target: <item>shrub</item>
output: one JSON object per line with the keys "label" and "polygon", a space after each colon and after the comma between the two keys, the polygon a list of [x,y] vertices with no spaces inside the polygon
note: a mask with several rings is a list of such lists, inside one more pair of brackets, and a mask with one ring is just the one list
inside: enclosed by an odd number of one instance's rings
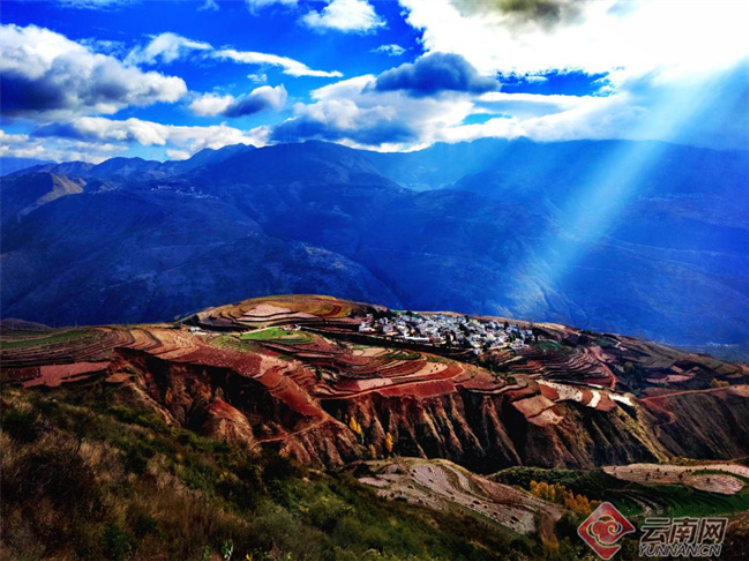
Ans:
{"label": "shrub", "polygon": [[141,539],[148,535],[157,534],[159,530],[158,525],[158,521],[151,515],[141,509],[135,507],[131,507],[128,512],[127,521],[134,534],[137,538]]}
{"label": "shrub", "polygon": [[117,524],[110,522],[105,527],[102,538],[102,548],[107,559],[114,561],[121,561],[129,557],[132,553],[134,549],[134,538],[129,534],[121,530]]}
{"label": "shrub", "polygon": [[353,508],[336,497],[321,494],[308,506],[308,516],[311,524],[327,533],[332,532],[339,520],[344,516],[353,511]]}
{"label": "shrub", "polygon": [[125,453],[124,461],[124,465],[127,470],[138,475],[145,473],[149,459],[155,455],[153,448],[143,443],[139,442],[128,448]]}
{"label": "shrub", "polygon": [[38,413],[33,410],[29,410],[11,409],[2,416],[2,429],[12,438],[21,443],[30,443],[39,439],[42,433],[42,424]]}
{"label": "shrub", "polygon": [[[1,460],[2,498],[0,522],[8,559],[44,558],[124,561],[131,558],[199,560],[205,548],[215,556],[229,539],[234,545],[232,559],[274,561],[313,559],[336,561],[367,559],[386,561],[502,559],[516,551],[529,551],[524,540],[511,545],[509,536],[494,526],[476,526],[473,521],[379,498],[347,471],[329,473],[306,467],[265,449],[258,454],[231,443],[217,442],[165,425],[160,421],[125,407],[105,408],[97,401],[87,406],[83,392],[72,403],[61,400],[71,395],[56,393],[54,398],[43,395],[31,410],[37,412],[54,436],[26,443],[14,437],[7,442],[11,452]],[[45,409],[56,398],[60,404]],[[389,435],[394,444],[398,435]]]}
{"label": "shrub", "polygon": [[99,494],[94,472],[82,459],[74,447],[64,444],[56,444],[54,448],[36,449],[21,457],[10,466],[5,466],[0,475],[2,479],[3,501],[31,505],[45,497],[49,498],[55,507],[70,512],[76,511],[81,514],[91,514],[95,508]]}

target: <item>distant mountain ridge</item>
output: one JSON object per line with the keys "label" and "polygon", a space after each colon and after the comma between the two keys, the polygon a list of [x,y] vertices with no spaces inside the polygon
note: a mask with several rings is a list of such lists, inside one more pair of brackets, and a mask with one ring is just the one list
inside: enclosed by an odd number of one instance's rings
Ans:
{"label": "distant mountain ridge", "polygon": [[[557,321],[578,326],[646,336],[659,341],[684,344],[737,343],[749,341],[749,180],[749,153],[714,151],[653,142],[599,141],[544,143],[487,139],[472,143],[437,145],[417,153],[381,154],[316,141],[259,148],[241,145],[199,152],[188,160],[159,163],[138,158],[115,158],[95,166],[80,163],[48,164],[11,174],[0,182],[2,209],[2,315],[50,324],[153,321],[228,300],[281,292],[318,292],[412,309],[445,309]],[[51,176],[80,188],[53,192]]]}
{"label": "distant mountain ridge", "polygon": [[143,180],[155,179],[189,172],[198,167],[221,162],[235,155],[254,150],[255,146],[239,144],[224,147],[216,150],[207,148],[198,152],[188,159],[184,160],[170,160],[163,162],[136,157],[132,158],[119,157],[111,158],[99,164],[76,161],[60,163],[37,161],[41,163],[34,164],[11,171],[6,175],[14,175],[35,172],[43,172],[82,178],[106,178],[112,180],[132,179]]}

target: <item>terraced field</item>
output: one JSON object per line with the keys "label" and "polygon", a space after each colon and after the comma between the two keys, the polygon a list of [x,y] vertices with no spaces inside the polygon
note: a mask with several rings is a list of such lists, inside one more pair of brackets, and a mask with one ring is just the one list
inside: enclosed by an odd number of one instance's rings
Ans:
{"label": "terraced field", "polygon": [[[749,510],[749,493],[745,488],[733,494],[727,494],[718,486],[708,489],[701,489],[690,484],[687,477],[679,478],[678,471],[670,470],[673,466],[658,464],[647,466],[641,464],[637,466],[613,466],[590,471],[521,467],[509,468],[491,476],[490,480],[529,490],[531,481],[559,484],[577,494],[582,494],[592,500],[607,501],[612,503],[628,517],[638,519],[649,516],[679,517],[684,516],[733,516]],[[701,467],[695,465],[693,473],[699,476]],[[637,475],[630,478],[630,469]]]}
{"label": "terraced field", "polygon": [[321,320],[335,323],[335,320],[346,320],[355,311],[362,316],[365,307],[360,304],[324,296],[291,295],[261,298],[245,301],[237,304],[211,308],[197,314],[193,319],[198,324],[208,328],[237,330],[275,326],[293,323],[316,323]]}
{"label": "terraced field", "polygon": [[536,532],[551,535],[554,522],[561,517],[562,511],[560,507],[536,498],[528,493],[497,483],[476,475],[450,462],[442,460],[430,461],[401,459],[392,461],[368,462],[356,470],[359,475],[359,481],[376,488],[379,496],[425,506],[442,511],[460,510],[468,514],[478,522],[499,524],[519,534],[528,535]]}
{"label": "terraced field", "polygon": [[19,331],[12,339],[8,338],[4,338],[0,339],[0,350],[20,350],[25,349],[34,350],[40,347],[47,349],[55,345],[66,343],[71,344],[77,339],[91,337],[91,332],[84,330],[57,330],[52,332],[44,331],[28,331],[30,332]]}
{"label": "terraced field", "polygon": [[[370,447],[381,457],[387,432],[397,436],[396,446],[406,455],[449,458],[486,471],[527,461],[548,465],[584,466],[666,460],[671,455],[685,456],[690,449],[702,457],[748,454],[749,426],[742,426],[740,413],[731,422],[738,425],[724,434],[726,422],[716,420],[707,431],[699,417],[705,407],[717,407],[712,416],[717,420],[721,411],[740,412],[749,400],[746,368],[612,334],[592,334],[552,324],[535,325],[541,340],[519,349],[503,348],[478,354],[424,344],[413,346],[384,337],[361,335],[357,327],[366,314],[391,314],[386,308],[316,296],[285,296],[250,300],[201,312],[174,324],[99,327],[45,331],[4,330],[0,338],[2,382],[30,387],[104,383],[120,386],[170,420],[223,438],[244,439],[251,446],[273,446],[283,453],[307,461],[338,465],[363,457]],[[708,485],[706,477],[697,477],[695,487]],[[362,426],[357,432],[349,426],[352,417]],[[710,389],[714,379],[729,387]],[[698,435],[682,441],[675,440],[685,434]]]}
{"label": "terraced field", "polygon": [[604,468],[604,472],[616,478],[645,485],[680,485],[712,493],[716,493],[724,495],[734,495],[743,491],[749,495],[749,468],[741,465],[725,463],[706,463],[701,465],[691,466],[658,465],[650,464],[636,464],[625,466],[608,466]]}

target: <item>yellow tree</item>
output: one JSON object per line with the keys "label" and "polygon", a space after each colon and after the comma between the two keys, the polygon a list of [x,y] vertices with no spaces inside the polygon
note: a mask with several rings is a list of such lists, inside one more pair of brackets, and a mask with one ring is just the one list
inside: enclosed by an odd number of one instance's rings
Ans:
{"label": "yellow tree", "polygon": [[391,433],[387,431],[385,439],[385,448],[388,454],[392,454],[393,450],[393,438]]}

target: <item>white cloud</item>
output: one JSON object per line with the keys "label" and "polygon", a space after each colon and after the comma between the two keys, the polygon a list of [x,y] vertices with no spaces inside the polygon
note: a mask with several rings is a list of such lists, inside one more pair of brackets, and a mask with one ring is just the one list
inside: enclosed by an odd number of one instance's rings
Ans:
{"label": "white cloud", "polygon": [[36,134],[43,138],[66,138],[86,142],[136,143],[145,146],[162,146],[194,153],[205,148],[217,149],[228,145],[241,144],[252,144],[257,146],[265,144],[268,132],[262,127],[245,131],[222,124],[211,126],[185,126],[169,125],[132,118],[125,120],[114,120],[102,117],[81,117],[71,122],[40,129]]}
{"label": "white cloud", "polygon": [[617,71],[619,80],[656,71],[663,80],[705,72],[724,70],[734,65],[749,53],[749,44],[746,40],[746,23],[749,19],[749,2],[694,0],[679,2],[632,0],[602,0],[578,3],[558,2],[560,6],[575,10],[574,15],[554,22],[544,18],[524,17],[496,8],[506,4],[485,4],[483,10],[467,8],[483,5],[461,0],[399,0],[408,12],[407,21],[414,27],[423,31],[423,45],[426,50],[461,54],[483,73],[541,74],[545,72],[579,70],[590,74]]}
{"label": "white cloud", "polygon": [[644,108],[631,103],[628,94],[620,94],[603,98],[590,97],[587,101],[567,110],[519,121],[525,137],[540,141],[563,141],[585,139],[622,139],[643,140],[648,139],[639,134],[641,124],[648,116],[648,111]]}
{"label": "white cloud", "polygon": [[282,68],[285,74],[297,77],[301,76],[324,77],[342,77],[341,73],[337,71],[324,71],[311,69],[306,65],[296,60],[290,58],[272,54],[249,51],[237,51],[233,49],[216,50],[215,57],[221,59],[226,59],[241,63],[256,65],[263,65],[276,66]]}
{"label": "white cloud", "polygon": [[643,140],[647,138],[638,134],[640,124],[647,115],[647,110],[632,103],[629,94],[619,94],[607,97],[516,94],[491,93],[481,96],[491,108],[491,113],[501,113],[507,116],[492,118],[480,124],[465,124],[441,129],[432,141],[456,142],[473,140],[487,137],[514,138],[523,137],[538,141],[564,141],[584,139],[623,139]]}
{"label": "white cloud", "polygon": [[[297,77],[301,76],[322,77],[342,77],[341,72],[316,70],[310,68],[302,62],[286,57],[273,54],[251,51],[238,51],[234,49],[226,49],[214,50],[210,43],[198,41],[167,32],[153,37],[146,47],[137,47],[130,52],[126,59],[127,63],[135,65],[140,64],[170,63],[187,56],[194,51],[204,52],[207,56],[220,60],[230,60],[235,62],[255,65],[280,67],[285,74]],[[263,80],[267,79],[264,74],[250,74]]]}
{"label": "white cloud", "polygon": [[387,54],[389,56],[399,56],[403,55],[406,51],[406,49],[396,44],[385,44],[387,45],[382,45],[372,50],[371,52]]}
{"label": "white cloud", "polygon": [[310,94],[315,103],[305,105],[300,103],[295,106],[295,117],[275,126],[271,138],[278,141],[288,141],[314,138],[339,142],[351,146],[372,148],[389,151],[410,149],[433,142],[441,129],[459,126],[475,107],[469,95],[450,93],[436,97],[413,98],[400,91],[379,92],[374,89],[376,76],[367,75],[346,80],[316,89]]}
{"label": "white cloud", "polygon": [[[453,93],[436,98],[428,97],[415,99],[401,92],[379,92],[374,89],[376,76],[366,75],[345,80],[319,88],[311,92],[312,104],[295,106],[295,117],[277,126],[273,134],[276,140],[315,138],[326,139],[357,147],[364,147],[387,151],[416,149],[437,142],[456,142],[488,137],[512,138],[525,137],[540,141],[567,140],[586,138],[638,138],[634,126],[647,113],[643,108],[631,107],[630,95],[619,94],[606,97],[555,95],[548,96],[522,93],[488,92],[478,96],[464,93]],[[498,115],[480,124],[463,124],[473,114]]]}
{"label": "white cloud", "polygon": [[126,66],[114,57],[93,52],[89,48],[50,30],[34,26],[22,27],[11,24],[0,26],[0,65],[3,113],[9,116],[21,116],[38,119],[62,118],[78,114],[112,114],[128,106],[144,106],[159,102],[175,102],[187,93],[187,88],[182,78],[165,76],[157,72],[144,72],[136,68]]}
{"label": "white cloud", "polygon": [[216,0],[205,0],[203,4],[198,8],[198,11],[219,11],[220,8]]}
{"label": "white cloud", "polygon": [[70,8],[100,10],[110,8],[114,8],[137,2],[139,0],[58,0],[62,6]]}
{"label": "white cloud", "polygon": [[[545,82],[544,73],[578,71],[589,74],[609,73],[600,96],[546,95],[500,92],[477,95],[456,92],[410,99],[401,92],[376,91],[374,76],[359,76],[311,91],[312,104],[296,104],[294,117],[273,128],[275,141],[315,138],[384,150],[406,150],[440,141],[453,142],[488,137],[525,137],[540,141],[587,139],[660,140],[726,148],[746,148],[748,124],[745,101],[749,88],[746,78],[749,56],[742,29],[749,13],[749,3],[686,2],[678,8],[667,2],[631,2],[554,0],[555,11],[537,10],[539,2],[490,4],[467,0],[402,0],[410,24],[422,30],[425,53],[455,53],[463,56],[486,76],[498,73],[521,75],[526,82]],[[470,115],[485,114],[485,122],[471,123]]]}
{"label": "white cloud", "polygon": [[191,51],[207,51],[212,50],[212,46],[208,43],[196,41],[171,33],[167,32],[154,37],[145,47],[137,47],[130,52],[126,58],[126,62],[133,65],[144,64],[154,64],[158,62],[166,63],[170,63],[184,56]]}
{"label": "white cloud", "polygon": [[300,20],[306,25],[317,30],[326,30],[331,29],[344,32],[368,32],[386,25],[385,21],[378,16],[371,4],[364,0],[333,0],[319,12],[313,10],[304,15]]}
{"label": "white cloud", "polygon": [[[118,121],[84,115],[111,114],[125,107],[180,99],[187,93],[184,81],[154,72],[145,72],[102,53],[103,43],[80,44],[43,28],[0,27],[3,114],[35,117],[39,121],[71,118],[71,123],[40,131],[39,136],[0,134],[0,153],[66,159],[76,153],[91,161],[135,143],[147,146],[163,146],[177,159],[200,149],[244,142],[259,145],[273,141],[318,138],[383,150],[409,150],[439,141],[452,142],[487,137],[526,137],[540,141],[617,138],[665,140],[726,147],[745,147],[747,125],[746,98],[749,85],[744,71],[742,87],[726,89],[725,75],[749,54],[743,28],[749,12],[749,3],[692,1],[682,3],[603,0],[590,1],[552,0],[561,7],[556,17],[539,17],[535,11],[500,11],[496,5],[531,6],[535,2],[487,4],[473,0],[401,0],[411,25],[423,31],[424,52],[461,54],[484,75],[516,73],[526,81],[543,81],[545,72],[609,73],[604,96],[541,95],[500,91],[481,95],[453,91],[411,99],[404,91],[376,91],[376,76],[362,76],[333,83],[310,92],[312,103],[294,105],[294,117],[278,125],[245,131],[223,125],[212,127],[180,127],[133,119]],[[265,68],[274,66],[289,76],[342,77],[341,72],[313,69],[299,61],[279,55],[226,48],[216,50],[209,44],[165,32],[129,54],[128,64],[167,63],[197,53],[209,58],[257,66],[249,80],[266,82]],[[207,94],[193,98],[189,108],[198,115],[234,117],[284,107],[287,95],[283,86],[261,86],[242,96]],[[308,25],[345,31],[364,31],[384,24],[369,4],[360,0],[337,0],[302,17]],[[296,1],[246,0],[252,10],[273,4],[296,5]],[[383,45],[374,50],[394,56],[404,53],[400,45]],[[484,123],[464,124],[477,114],[486,115]],[[725,122],[734,127],[730,135],[715,133],[726,131]],[[736,107],[743,108],[743,117],[736,118]]]}
{"label": "white cloud", "polygon": [[[386,22],[378,16],[372,5],[366,0],[324,0],[328,4],[320,10],[311,9],[300,18],[300,22],[317,31],[335,30],[347,33],[351,32],[366,33],[385,26]],[[257,14],[262,10],[271,6],[277,6],[289,9],[297,9],[300,4],[299,0],[244,0],[251,13]]]}
{"label": "white cloud", "polygon": [[196,98],[189,106],[190,110],[197,115],[202,116],[213,116],[221,114],[234,102],[235,98],[231,95],[221,96],[209,93]]}
{"label": "white cloud", "polygon": [[363,91],[374,84],[376,77],[372,75],[364,75],[343,80],[315,89],[310,92],[310,97],[315,100],[321,100],[335,98],[348,98],[360,97]]}
{"label": "white cloud", "polygon": [[202,116],[209,116],[224,115],[228,117],[239,117],[256,113],[267,110],[279,111],[286,102],[287,94],[283,84],[275,87],[267,86],[261,86],[244,95],[237,97],[230,95],[220,96],[213,94],[206,94],[195,99],[190,105],[190,109],[196,114]]}
{"label": "white cloud", "polygon": [[16,145],[24,143],[28,141],[29,137],[25,134],[15,134],[7,133],[0,128],[0,142],[3,146]]}
{"label": "white cloud", "polygon": [[80,117],[68,123],[61,123],[37,129],[33,134],[8,134],[0,129],[0,156],[21,157],[33,157],[63,161],[85,161],[97,163],[128,150],[134,145],[163,147],[168,158],[183,159],[205,148],[217,149],[230,145],[243,144],[261,146],[267,145],[270,130],[263,126],[247,130],[242,130],[222,124],[213,126],[183,126],[167,125],[133,118],[125,120],[114,120],[102,117]]}
{"label": "white cloud", "polygon": [[9,134],[0,129],[0,156],[16,158],[35,158],[59,161],[88,161],[94,163],[98,163],[110,157],[118,151],[124,151],[125,147],[118,147],[109,143],[89,143],[75,140],[63,139],[38,139],[32,138],[25,134]]}
{"label": "white cloud", "polygon": [[267,82],[268,79],[266,74],[264,73],[255,73],[251,74],[248,74],[247,77],[249,80],[255,83],[263,83]]}
{"label": "white cloud", "polygon": [[260,10],[267,7],[274,5],[279,5],[288,7],[292,7],[298,5],[298,0],[244,0],[249,9],[252,13],[256,13]]}
{"label": "white cloud", "polygon": [[605,102],[607,98],[591,96],[546,95],[523,93],[488,92],[482,95],[476,100],[480,106],[486,108],[488,113],[511,115],[518,118],[539,117],[545,115],[558,113]]}
{"label": "white cloud", "polygon": [[30,142],[29,136],[25,134],[10,134],[0,129],[0,157],[30,158],[40,158],[44,157],[44,148],[38,143]]}
{"label": "white cloud", "polygon": [[186,160],[190,158],[192,154],[190,152],[178,150],[171,149],[167,149],[166,152],[167,157],[172,160]]}
{"label": "white cloud", "polygon": [[[674,128],[669,116],[663,114],[661,105],[674,107],[675,92],[658,100],[641,99],[629,92],[603,96],[544,95],[524,93],[491,92],[475,95],[462,92],[416,99],[397,91],[380,92],[375,89],[376,77],[369,75],[345,80],[319,88],[311,92],[312,104],[296,104],[294,117],[275,126],[271,138],[276,141],[288,141],[314,138],[337,142],[355,147],[364,147],[387,151],[411,150],[439,142],[457,142],[489,137],[512,138],[524,137],[539,141],[560,141],[584,139],[674,140],[681,129]],[[484,123],[465,124],[469,117],[477,114],[488,115]],[[696,91],[680,93],[689,100]],[[693,136],[689,142],[699,144]]]}

